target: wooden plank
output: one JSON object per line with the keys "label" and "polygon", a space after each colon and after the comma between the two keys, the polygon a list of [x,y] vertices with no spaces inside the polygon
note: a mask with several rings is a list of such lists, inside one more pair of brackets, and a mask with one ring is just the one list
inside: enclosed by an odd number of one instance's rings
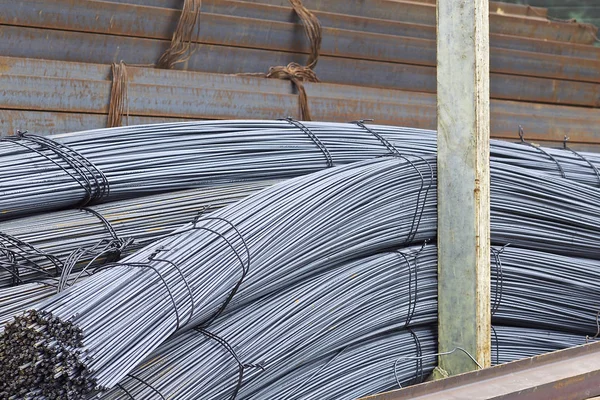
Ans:
{"label": "wooden plank", "polygon": [[[99,33],[149,37],[169,41],[177,12],[172,10],[171,14],[162,9],[91,1],[58,0],[54,2],[40,4],[35,0],[29,0],[28,5],[8,7],[9,13],[0,14],[0,22],[25,26],[40,26],[55,29],[64,29]],[[307,54],[309,50],[309,44],[298,25],[288,23],[235,17],[217,14],[206,14],[200,26],[199,42],[208,45],[228,46]],[[324,28],[321,54],[325,56],[429,66],[435,66],[435,42],[431,40],[361,32],[341,29]],[[515,75],[532,76],[581,81],[600,82],[600,62],[596,61],[505,49],[495,49],[491,57],[491,71]],[[5,55],[16,56],[20,49],[12,49],[19,44],[12,39],[3,45]],[[120,52],[120,57],[133,64],[131,52]],[[111,13],[106,13],[106,4],[112,7],[120,6]],[[3,27],[4,36],[11,35],[8,27]],[[34,49],[27,41],[31,53],[46,49]],[[45,32],[55,37],[59,34]],[[58,7],[53,14],[53,7]],[[27,31],[20,34],[27,35]]]}
{"label": "wooden plank", "polygon": [[438,84],[437,103],[438,148],[437,157],[438,185],[438,343],[440,354],[438,365],[452,376],[477,369],[477,364],[463,353],[455,351],[458,346],[474,357],[483,368],[491,365],[490,263],[490,202],[489,147],[490,125],[489,74],[489,0],[438,0],[437,51],[437,80]]}
{"label": "wooden plank", "polygon": [[[436,87],[435,68],[429,67],[368,62],[357,63],[337,58],[326,58],[319,67],[321,80],[325,82],[366,86],[435,93]],[[491,74],[491,88],[492,98],[556,104],[594,106],[600,106],[600,84],[555,80],[499,74]],[[5,57],[0,57],[0,71],[6,74],[57,77],[81,79],[104,80],[111,78],[109,65],[104,65]],[[158,69],[129,67],[128,80],[134,83],[196,87],[200,84],[204,85],[214,75],[206,74],[199,78],[201,72],[167,71]],[[287,90],[291,95],[292,87],[287,81],[267,80],[260,83],[261,87],[256,89],[263,91],[278,91]],[[241,87],[223,86],[228,83],[220,79],[219,86],[214,88],[247,90]],[[236,80],[235,85],[250,83],[256,85],[255,80]],[[220,72],[236,73],[241,71],[233,69]],[[237,63],[231,62],[231,66],[236,67]]]}

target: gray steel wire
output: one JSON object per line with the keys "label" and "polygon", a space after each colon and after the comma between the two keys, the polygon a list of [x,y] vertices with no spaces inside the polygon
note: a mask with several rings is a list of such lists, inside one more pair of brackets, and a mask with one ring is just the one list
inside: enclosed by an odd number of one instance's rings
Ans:
{"label": "gray steel wire", "polygon": [[[76,206],[88,202],[98,202],[153,193],[240,181],[288,178],[317,171],[332,165],[340,165],[395,152],[411,155],[436,154],[436,131],[376,125],[306,122],[301,125],[292,121],[208,121],[132,126],[53,135],[42,137],[26,134],[20,139],[3,139],[0,143],[0,218],[9,218],[19,215]],[[593,153],[575,153],[570,150],[555,150],[491,140],[491,159],[600,187],[600,156]]]}
{"label": "gray steel wire", "polygon": [[[437,364],[437,335],[433,328],[421,327],[411,330],[392,331],[368,337],[357,343],[300,366],[274,383],[263,388],[250,396],[239,397],[243,399],[296,399],[351,400],[399,388],[397,382],[404,386],[422,381],[428,377]],[[405,359],[397,363],[397,359],[422,353],[423,358],[419,360]]]}
{"label": "gray steel wire", "polygon": [[[128,372],[175,331],[210,319],[220,308],[247,268],[248,274],[236,298],[243,303],[285,285],[309,272],[313,273],[334,264],[391,247],[431,237],[435,231],[435,197],[430,190],[435,183],[435,164],[430,160],[379,159],[331,169],[276,185],[231,206],[215,212],[213,219],[201,220],[182,229],[180,234],[166,238],[126,258],[122,264],[100,272],[50,299],[23,319],[40,326],[40,336],[34,335],[37,349],[40,345],[48,351],[51,371],[55,368],[52,352],[69,354],[66,362],[57,361],[66,372],[56,379],[47,365],[29,365],[24,372],[25,376],[47,376],[51,387],[84,392],[95,386],[112,387]],[[34,390],[30,382],[13,375],[13,368],[21,368],[24,349],[14,360],[11,346],[2,349],[4,379],[15,392]],[[24,341],[25,348],[32,344],[19,328],[20,320],[5,329],[3,342]],[[130,265],[135,262],[153,266],[156,271]],[[43,329],[56,324],[60,326],[56,334]],[[57,342],[57,334],[65,340]],[[153,261],[147,260],[154,253]]]}
{"label": "gray steel wire", "polygon": [[493,311],[493,320],[495,324],[551,329],[576,334],[594,336],[598,331],[598,313],[600,309],[600,293],[596,283],[600,281],[600,261],[596,260],[558,255],[508,246],[498,256],[493,255],[491,264]]}
{"label": "gray steel wire", "polygon": [[492,332],[492,364],[496,365],[534,356],[545,353],[564,349],[584,344],[588,341],[585,336],[572,333],[568,333],[544,329],[496,325],[494,325]]}
{"label": "gray steel wire", "polygon": [[[0,288],[8,286],[61,275],[76,271],[96,259],[95,265],[103,261],[128,255],[184,224],[191,221],[201,213],[206,214],[243,198],[274,183],[274,181],[258,181],[254,182],[229,184],[216,187],[178,191],[97,205],[87,208],[105,218],[110,227],[92,212],[84,210],[67,210],[47,213],[0,222],[0,233],[8,235],[11,239],[0,235]],[[68,271],[68,256],[79,250],[88,250],[78,255],[76,268]],[[115,239],[109,229],[114,229],[114,234],[121,240],[132,240],[116,254]],[[29,245],[19,245],[14,238]]]}
{"label": "gray steel wire", "polygon": [[[0,218],[79,205],[88,197],[97,202],[160,192],[250,180],[283,179],[318,171],[333,163],[339,165],[374,157],[387,153],[387,149],[377,137],[355,124],[305,123],[310,132],[287,121],[205,121],[132,126],[46,136],[44,140],[26,134],[22,139],[4,139],[0,144]],[[435,139],[421,144],[421,130],[407,128],[381,127],[381,133],[390,137],[399,151],[417,154],[422,146],[427,153],[435,153]],[[69,147],[50,150],[60,145]]]}
{"label": "gray steel wire", "polygon": [[271,295],[266,296],[218,319],[206,330],[226,342],[222,345],[216,339],[194,330],[185,333],[163,345],[136,368],[113,390],[103,395],[101,399],[119,399],[127,392],[137,398],[152,398],[158,392],[165,398],[190,399],[227,399],[233,395],[238,385],[239,364],[223,345],[231,345],[241,363],[253,366],[244,370],[243,386],[237,398],[247,398],[252,391],[295,369],[308,360],[317,359],[351,345],[376,332],[413,325],[435,322],[437,318],[436,253],[434,244],[423,247],[419,246],[369,257],[346,263],[305,279]]}
{"label": "gray steel wire", "polygon": [[[252,396],[240,398],[260,400],[265,399],[307,400],[311,399],[336,400],[349,400],[392,390],[398,389],[398,381],[402,385],[419,382],[428,377],[437,363],[437,338],[436,329],[424,327],[415,330],[413,336],[407,332],[392,331],[367,338],[363,341],[321,358],[306,363],[269,385],[263,387]],[[495,325],[492,332],[492,363],[496,365],[574,346],[585,343],[585,337],[547,330]],[[415,345],[414,337],[418,337],[419,345]]]}
{"label": "gray steel wire", "polygon": [[[308,272],[313,273],[338,263],[394,246],[400,246],[435,235],[436,227],[435,197],[426,195],[425,189],[435,187],[435,166],[433,158],[423,159],[378,159],[326,170],[279,184],[213,214],[224,219],[201,221],[182,229],[180,233],[150,246],[125,260],[155,267],[156,271],[129,265],[118,266],[96,274],[82,283],[51,299],[22,321],[42,326],[58,324],[60,332],[78,327],[85,335],[81,344],[77,334],[70,337],[59,350],[71,354],[70,375],[80,378],[88,370],[92,379],[84,379],[84,385],[67,380],[63,385],[81,391],[90,390],[92,386],[113,387],[129,371],[176,330],[192,326],[208,319],[217,312],[246,269],[248,273],[235,299],[240,306],[285,287]],[[565,251],[563,245],[552,247],[546,243],[556,227],[566,225],[570,231],[568,251],[596,255],[600,228],[597,215],[589,213],[583,222],[581,216],[597,207],[598,191],[585,185],[492,163],[492,195],[496,194],[492,211],[503,215],[499,238],[526,247],[546,246],[558,251]],[[5,331],[4,340],[24,341],[18,322]],[[9,348],[5,347],[4,374],[22,365],[13,365]],[[54,343],[54,333],[37,338],[36,342]],[[529,237],[521,236],[521,230],[527,231],[529,224],[536,224]],[[80,356],[79,349],[89,350],[89,356]],[[45,315],[50,310],[58,320]],[[492,239],[498,234],[492,225]],[[505,228],[518,225],[516,231]],[[57,351],[51,344],[47,351]]]}

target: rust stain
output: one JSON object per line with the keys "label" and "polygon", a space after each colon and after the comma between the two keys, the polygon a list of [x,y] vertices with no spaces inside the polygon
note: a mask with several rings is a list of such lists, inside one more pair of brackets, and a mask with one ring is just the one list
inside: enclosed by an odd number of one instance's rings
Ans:
{"label": "rust stain", "polygon": [[557,382],[554,386],[553,384],[554,389],[558,390],[563,389],[577,383],[582,382],[586,380],[586,376],[576,376]]}

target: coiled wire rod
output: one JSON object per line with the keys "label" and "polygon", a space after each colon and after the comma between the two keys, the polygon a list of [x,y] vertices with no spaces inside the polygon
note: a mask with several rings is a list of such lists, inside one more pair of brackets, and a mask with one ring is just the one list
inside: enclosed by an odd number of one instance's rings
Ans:
{"label": "coiled wire rod", "polygon": [[[235,120],[186,122],[132,126],[50,135],[43,137],[28,134],[0,140],[0,219],[6,219],[25,214],[78,206],[175,190],[218,185],[233,182],[270,179],[285,179],[313,172],[335,165],[340,165],[388,154],[391,147],[400,154],[415,155],[430,155],[436,152],[436,131],[369,124],[367,129],[365,124],[320,122],[291,123],[287,121]],[[556,176],[564,175],[569,179],[598,187],[597,171],[600,166],[600,156],[592,153],[573,153],[567,150],[544,149],[544,153],[533,147],[491,140],[491,159]]]}

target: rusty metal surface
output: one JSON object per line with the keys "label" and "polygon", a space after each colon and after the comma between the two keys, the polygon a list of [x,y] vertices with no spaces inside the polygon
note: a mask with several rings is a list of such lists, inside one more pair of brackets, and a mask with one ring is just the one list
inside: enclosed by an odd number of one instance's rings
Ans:
{"label": "rusty metal surface", "polygon": [[[153,40],[30,28],[0,27],[0,53],[13,56],[107,64],[127,57],[127,62],[134,64],[147,64],[157,59],[168,42]],[[322,56],[316,70],[321,80],[325,82],[390,88],[433,93],[435,89],[435,72],[431,67],[361,60],[350,60],[342,58]],[[511,99],[535,102],[593,106],[598,105],[599,84],[542,79],[493,73],[491,77],[492,98]],[[267,71],[270,66],[285,64],[290,61],[304,62],[304,54],[267,51],[232,47],[203,45],[198,47],[185,67],[224,74]],[[162,75],[158,72],[148,72],[148,79]],[[23,74],[36,75],[19,67]],[[54,69],[41,66],[39,70],[50,71]],[[88,71],[77,77],[91,77]],[[94,79],[105,79],[109,76],[107,71],[103,77]],[[58,71],[67,66],[57,67],[53,70]],[[185,79],[183,74],[173,79]],[[0,65],[0,71],[9,67]]]}
{"label": "rusty metal surface", "polygon": [[[335,58],[325,59],[322,65],[317,69],[323,82],[348,84],[431,93],[435,93],[435,68],[409,65],[386,64],[374,62],[354,63]],[[491,74],[491,86],[492,98],[569,105],[600,106],[600,84],[555,80],[499,74]],[[232,80],[216,75],[197,72],[169,71],[157,69],[129,67],[128,78],[131,83],[247,90],[253,90],[252,85],[257,85],[256,90],[292,93],[292,89],[288,82],[274,80],[256,80],[249,78]],[[0,73],[11,74],[98,80],[110,79],[110,69],[108,65],[103,65],[84,63],[69,63],[58,61],[0,57]],[[219,72],[237,73],[242,71],[232,69]],[[227,63],[235,68],[236,63]]]}
{"label": "rusty metal surface", "polygon": [[[0,14],[0,23],[42,26],[54,29],[60,29],[161,38],[165,42],[169,39],[176,12],[163,9],[89,1],[61,0],[49,3],[30,0],[7,8],[9,12]],[[308,53],[309,45],[298,24],[235,17],[217,14],[203,14],[204,18],[200,28],[201,42],[208,45],[231,46],[285,52]],[[326,56],[428,66],[435,66],[435,41],[431,40],[326,28],[323,33],[322,54]],[[588,59],[576,59],[508,49],[494,49],[491,54],[491,71],[510,74],[594,82],[600,82],[600,62]],[[2,47],[8,47],[3,54],[17,56],[11,51],[11,44],[18,44],[13,40]],[[107,4],[111,7],[119,6],[116,12],[106,11]],[[129,53],[121,52],[127,62],[131,62]],[[6,32],[10,27],[6,26],[1,29]],[[53,13],[52,7],[59,7]]]}
{"label": "rusty metal surface", "polygon": [[464,374],[399,390],[365,398],[369,400],[389,400],[412,399],[418,400],[435,399],[451,399],[487,400],[495,399],[510,400],[524,399],[529,400],[546,400],[550,399],[561,400],[583,400],[600,394],[600,341],[590,344],[546,354],[482,370]]}
{"label": "rusty metal surface", "polygon": [[[130,115],[141,116],[157,116],[173,118],[279,118],[283,116],[298,116],[298,97],[291,93],[287,82],[277,82],[281,91],[277,92],[278,88],[262,78],[244,78],[224,75],[211,77],[206,74],[198,74],[196,87],[171,86],[131,83],[128,88],[129,98],[128,106]],[[378,123],[400,125],[434,129],[436,124],[435,95],[402,91],[327,84],[306,84],[310,107],[315,119],[341,122],[363,118],[374,118]],[[493,137],[515,138],[519,123],[524,126],[530,140],[544,140],[561,141],[565,134],[570,135],[572,143],[600,143],[600,133],[594,128],[600,124],[600,112],[595,109],[578,107],[550,106],[528,103],[495,100],[491,102],[492,115],[491,130]],[[110,82],[72,79],[6,75],[0,75],[0,85],[3,89],[2,108],[16,110],[71,112],[90,114],[107,114]],[[263,84],[267,85],[264,92],[259,90]]]}
{"label": "rusty metal surface", "polygon": [[[511,14],[515,15],[543,17],[547,16],[548,9],[541,7],[532,7],[525,5],[521,4],[517,4],[507,3],[500,1],[490,1],[490,12],[497,12],[505,14]],[[437,0],[410,0],[410,1],[435,5]]]}
{"label": "rusty metal surface", "polygon": [[[398,1],[382,0],[372,0],[368,2],[356,2],[321,0],[303,0],[304,5],[312,10],[326,10],[330,12],[355,15],[360,15],[372,18],[387,19],[431,25],[435,25],[435,6],[430,4],[403,3],[403,7],[398,7]],[[526,24],[520,24],[523,18],[516,16],[493,13],[490,16],[490,33],[496,33],[530,37],[552,40],[561,40],[589,44],[594,43],[593,33],[597,31],[596,27],[576,24],[559,23],[534,19],[528,19]],[[285,0],[254,0],[254,2],[283,6],[287,5]]]}
{"label": "rusty metal surface", "polygon": [[[365,31],[369,32],[435,40],[435,26],[412,23],[370,18],[365,17],[314,11],[323,26],[334,28]],[[491,46],[515,50],[528,51],[600,60],[600,48],[570,43],[534,39],[529,37],[520,37],[497,34],[492,34],[490,38]],[[285,7],[254,3],[246,1],[224,0],[205,0],[202,4],[202,12],[212,13],[285,22],[298,22],[297,17],[287,3]],[[165,0],[159,0],[163,6],[176,9],[180,9],[180,0],[174,0],[179,3],[170,4]],[[155,2],[143,0],[138,3],[151,5]],[[125,0],[121,2],[130,5],[133,1]],[[514,5],[528,10],[528,7]]]}
{"label": "rusty metal surface", "polygon": [[[130,115],[175,117],[186,118],[233,118],[248,119],[259,118],[274,119],[289,115],[298,118],[299,110],[298,99],[296,95],[227,90],[131,84],[128,88],[128,106]],[[106,81],[85,81],[69,79],[14,76],[0,76],[0,86],[4,89],[3,107],[10,109],[91,113],[107,113],[110,83]],[[365,95],[360,100],[344,97],[334,98],[332,93],[327,93],[329,97],[320,97],[310,93],[310,87],[309,92],[309,104],[315,120],[346,121],[350,119],[358,119],[365,115],[375,118],[382,123],[415,126],[426,124],[431,129],[435,118],[435,107],[424,105],[424,101],[431,100],[424,96],[412,96],[405,101],[400,111],[397,104]]]}
{"label": "rusty metal surface", "polygon": [[[490,12],[497,12],[501,13],[525,16],[541,16],[545,17],[547,14],[547,8],[539,7],[530,7],[518,4],[513,4],[509,3],[490,1]],[[111,0],[112,2],[132,4],[168,8],[181,8],[181,0]],[[431,4],[435,4],[436,0],[411,0],[409,1]],[[326,8],[321,11],[328,11]],[[399,1],[400,5],[404,1]]]}
{"label": "rusty metal surface", "polygon": [[[55,133],[72,132],[106,127],[107,120],[107,116],[102,114],[89,114],[54,112],[24,111],[20,110],[0,110],[0,137],[8,136],[16,134],[17,130],[26,131],[35,134],[46,135]],[[183,118],[131,116],[125,119],[129,125],[183,121]]]}

